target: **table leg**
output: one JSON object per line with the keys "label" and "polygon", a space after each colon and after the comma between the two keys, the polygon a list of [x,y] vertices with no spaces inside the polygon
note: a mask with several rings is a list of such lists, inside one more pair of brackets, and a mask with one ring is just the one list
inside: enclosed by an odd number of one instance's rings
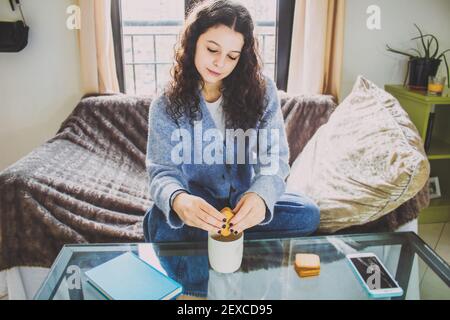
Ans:
{"label": "table leg", "polygon": [[409,244],[406,243],[402,245],[398,264],[395,278],[400,286],[403,290],[403,295],[399,297],[394,297],[393,300],[404,300],[406,296],[407,291],[414,260],[415,253],[414,252]]}

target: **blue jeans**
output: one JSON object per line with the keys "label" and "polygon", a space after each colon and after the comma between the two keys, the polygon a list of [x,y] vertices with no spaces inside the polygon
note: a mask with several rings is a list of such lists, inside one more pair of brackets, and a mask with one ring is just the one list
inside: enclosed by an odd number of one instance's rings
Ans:
{"label": "blue jeans", "polygon": [[[269,224],[263,225],[258,225],[245,230],[245,239],[264,239],[272,236],[281,237],[296,237],[310,235],[318,228],[320,220],[320,211],[317,205],[310,199],[303,195],[285,192],[275,204],[273,219]],[[155,204],[146,213],[143,224],[145,240],[152,243],[182,241],[182,242],[199,241],[207,240],[208,233],[201,229],[184,225],[179,229],[173,229],[169,226],[163,213]],[[227,206],[232,208],[237,204],[230,204],[228,199],[217,199],[211,196],[201,187],[189,189],[191,193],[202,198],[218,210],[220,210]],[[177,214],[172,211],[171,214]]]}

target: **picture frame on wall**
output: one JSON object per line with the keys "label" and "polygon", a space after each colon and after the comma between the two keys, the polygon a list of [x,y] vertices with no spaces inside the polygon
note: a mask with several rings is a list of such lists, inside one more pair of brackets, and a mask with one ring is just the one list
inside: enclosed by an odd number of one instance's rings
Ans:
{"label": "picture frame on wall", "polygon": [[437,176],[435,177],[430,177],[429,181],[429,185],[430,199],[433,199],[441,197],[441,192],[439,182],[439,180]]}

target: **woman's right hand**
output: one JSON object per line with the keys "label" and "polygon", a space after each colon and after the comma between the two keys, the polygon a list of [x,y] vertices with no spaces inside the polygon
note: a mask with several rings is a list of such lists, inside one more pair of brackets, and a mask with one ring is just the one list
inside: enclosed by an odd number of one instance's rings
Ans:
{"label": "woman's right hand", "polygon": [[186,192],[183,192],[175,196],[172,205],[173,210],[177,213],[180,218],[186,225],[199,228],[212,233],[219,233],[224,226],[226,220],[225,216],[206,201],[200,197],[192,195]]}

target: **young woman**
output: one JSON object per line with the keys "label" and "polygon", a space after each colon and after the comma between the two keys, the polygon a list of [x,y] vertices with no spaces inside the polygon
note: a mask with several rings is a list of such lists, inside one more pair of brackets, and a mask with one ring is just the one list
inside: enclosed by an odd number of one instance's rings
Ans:
{"label": "young woman", "polygon": [[[266,232],[274,231],[293,236],[309,235],[318,228],[320,214],[317,205],[301,194],[285,193],[285,180],[289,173],[289,152],[282,113],[274,82],[262,74],[252,18],[245,7],[232,1],[220,0],[203,2],[193,9],[187,19],[176,53],[172,78],[163,94],[154,99],[150,107],[148,140],[146,165],[150,180],[150,193],[154,203],[144,217],[144,233],[147,242],[188,241],[207,239],[208,232],[219,234],[225,226],[225,216],[219,211],[228,206],[236,213],[230,222],[231,232],[237,234],[245,230],[246,238],[264,237]],[[247,137],[250,142],[237,138],[243,132],[248,133]]]}

